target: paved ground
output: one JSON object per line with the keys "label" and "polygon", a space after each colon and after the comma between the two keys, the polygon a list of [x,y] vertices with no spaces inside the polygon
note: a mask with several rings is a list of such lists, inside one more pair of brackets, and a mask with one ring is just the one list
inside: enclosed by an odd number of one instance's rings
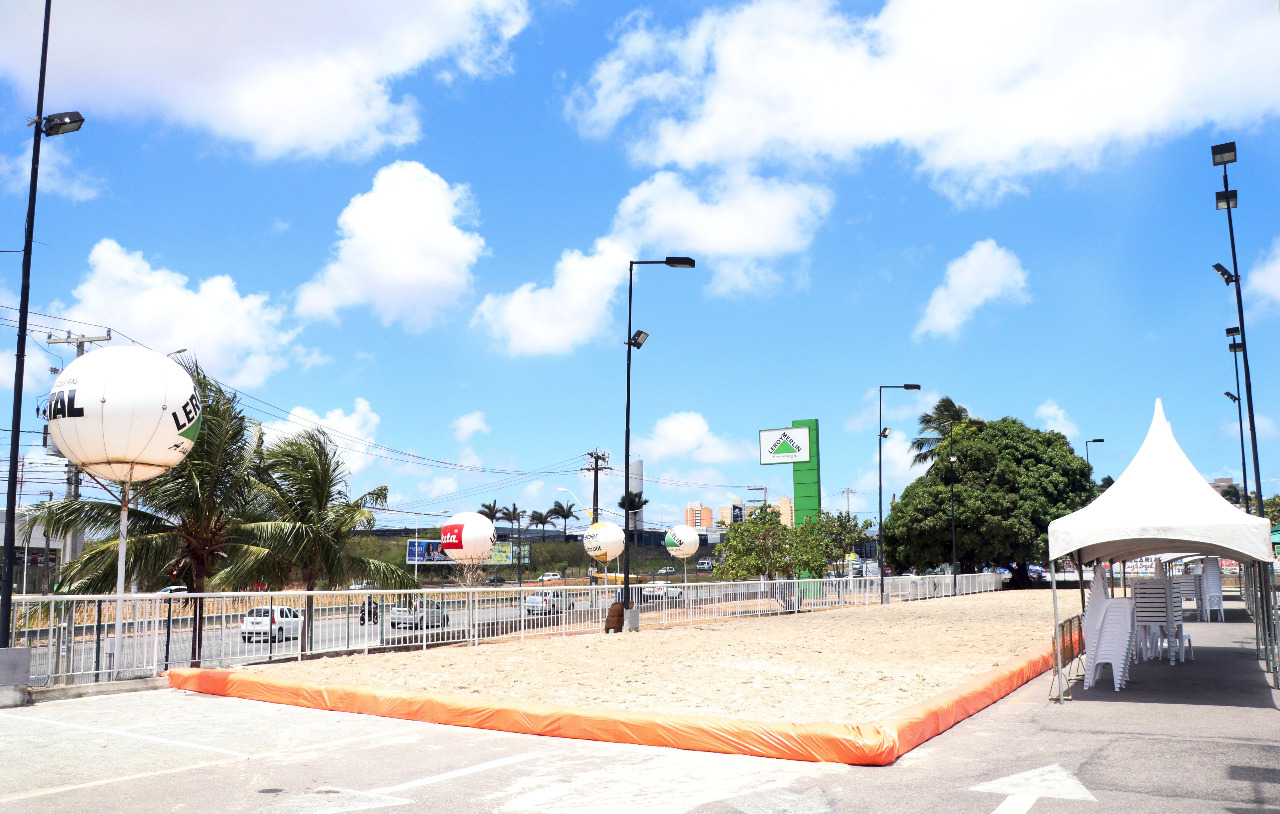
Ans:
{"label": "paved ground", "polygon": [[1280,694],[1270,690],[1252,658],[1253,629],[1237,606],[1230,609],[1229,624],[1190,624],[1197,660],[1173,666],[1154,662],[1135,665],[1128,689],[1115,694],[1108,681],[1062,706],[1049,703],[1047,675],[885,768],[846,767],[514,735],[301,709],[164,690],[57,702],[0,713],[0,751],[8,765],[0,775],[0,808],[12,812],[115,811],[249,812],[297,814],[375,810],[470,812],[696,812],[708,814],[791,812],[1036,812],[1280,812]]}

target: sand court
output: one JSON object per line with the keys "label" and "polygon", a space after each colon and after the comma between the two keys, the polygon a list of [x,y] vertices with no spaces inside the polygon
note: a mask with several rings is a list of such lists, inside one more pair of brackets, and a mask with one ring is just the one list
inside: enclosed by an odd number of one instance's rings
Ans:
{"label": "sand court", "polygon": [[347,656],[246,667],[240,669],[324,684],[342,683],[498,700],[557,704],[576,707],[715,716],[774,723],[853,722],[873,720],[952,687],[987,670],[1048,646],[1053,615],[1049,591],[1005,591],[931,600],[769,617],[743,618],[620,635],[586,635],[505,640],[408,652]]}

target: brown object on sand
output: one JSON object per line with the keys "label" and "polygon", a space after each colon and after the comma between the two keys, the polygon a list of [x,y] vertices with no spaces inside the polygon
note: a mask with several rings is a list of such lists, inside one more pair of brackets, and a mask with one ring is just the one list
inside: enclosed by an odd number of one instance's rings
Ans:
{"label": "brown object on sand", "polygon": [[622,633],[624,616],[623,603],[620,601],[615,601],[610,607],[605,620],[604,629],[604,633]]}

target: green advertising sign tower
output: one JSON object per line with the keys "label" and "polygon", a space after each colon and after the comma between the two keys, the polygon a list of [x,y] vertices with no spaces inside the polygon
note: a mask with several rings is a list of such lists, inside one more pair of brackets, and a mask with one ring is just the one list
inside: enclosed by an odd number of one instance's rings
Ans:
{"label": "green advertising sign tower", "polygon": [[822,511],[821,494],[818,419],[803,419],[793,421],[791,427],[760,431],[760,464],[765,465],[788,464],[793,465],[793,487],[795,519],[797,527],[810,517],[818,515]]}

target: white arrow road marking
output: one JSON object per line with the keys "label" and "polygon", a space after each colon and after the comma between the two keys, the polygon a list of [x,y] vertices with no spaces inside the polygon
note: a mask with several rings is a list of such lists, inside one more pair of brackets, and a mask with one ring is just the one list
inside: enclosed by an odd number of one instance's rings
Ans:
{"label": "white arrow road marking", "polygon": [[1068,771],[1056,764],[990,781],[971,787],[969,791],[1008,795],[992,814],[1026,814],[1040,797],[1048,798],[1092,801],[1096,802],[1096,798]]}

